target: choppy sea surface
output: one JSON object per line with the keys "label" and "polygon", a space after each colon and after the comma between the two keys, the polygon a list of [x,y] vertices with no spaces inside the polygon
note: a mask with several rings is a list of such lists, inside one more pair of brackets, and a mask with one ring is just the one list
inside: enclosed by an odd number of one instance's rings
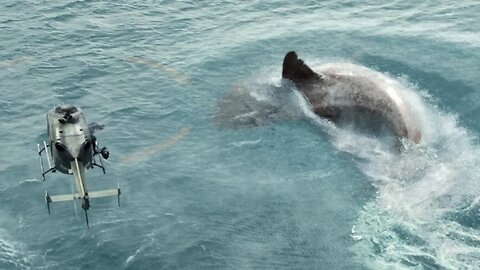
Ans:
{"label": "choppy sea surface", "polygon": [[[0,269],[480,269],[480,82],[480,4],[476,1],[315,1],[35,1],[5,0],[0,3],[0,154]],[[419,119],[423,142],[395,152],[381,137],[346,127],[339,128],[312,114],[305,99],[281,80],[281,63],[286,52],[294,50],[315,69],[327,63],[353,63],[370,69],[393,81]],[[41,180],[36,144],[47,138],[45,113],[57,104],[74,104],[82,108],[88,120],[107,125],[97,135],[100,145],[109,147],[111,154],[105,176],[97,168],[85,174],[91,190],[121,186],[121,208],[113,197],[92,200],[89,230],[78,203],[52,204],[52,215],[48,215],[44,199],[45,189],[54,195],[71,192],[72,176],[55,173]]]}

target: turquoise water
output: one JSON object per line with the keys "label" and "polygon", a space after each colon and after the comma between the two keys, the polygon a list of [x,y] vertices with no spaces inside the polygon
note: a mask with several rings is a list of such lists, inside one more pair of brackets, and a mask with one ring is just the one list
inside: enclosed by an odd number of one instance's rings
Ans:
{"label": "turquoise water", "polygon": [[[0,7],[0,144],[4,153],[0,158],[0,269],[392,269],[480,269],[480,250],[479,119],[480,5],[473,1],[458,1],[454,3],[419,3],[406,0],[380,4],[375,1],[302,1],[197,2],[170,1],[5,1]],[[329,62],[346,62],[365,66],[395,81],[417,115],[423,134],[422,143],[401,153],[391,150],[383,140],[348,128],[338,128],[310,114],[303,97],[280,82],[283,55],[293,49],[315,69]],[[58,103],[75,104],[83,109],[88,120],[107,124],[97,135],[100,143],[111,149],[105,176],[98,169],[86,172],[90,189],[122,187],[122,205],[119,209],[114,198],[92,200],[91,228],[86,230],[83,214],[71,203],[55,204],[49,217],[44,202],[44,191],[57,195],[71,191],[71,176],[56,173],[41,181],[35,145],[46,138],[45,113]],[[259,112],[246,122],[241,119],[248,110]]]}

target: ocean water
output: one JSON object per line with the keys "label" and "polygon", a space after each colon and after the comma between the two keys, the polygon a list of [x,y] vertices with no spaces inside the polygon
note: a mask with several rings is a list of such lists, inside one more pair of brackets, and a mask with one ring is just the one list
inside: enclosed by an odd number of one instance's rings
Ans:
{"label": "ocean water", "polygon": [[[480,132],[480,19],[480,5],[475,1],[438,2],[398,1],[214,1],[37,1],[3,0],[0,5],[0,145],[4,153],[0,157],[0,269],[480,269],[480,143],[477,137]],[[368,68],[390,83],[403,95],[418,118],[423,137],[419,145],[408,144],[404,152],[393,151],[384,138],[346,127],[340,128],[312,114],[305,99],[281,79],[281,63],[286,52],[294,50],[314,69],[328,63],[351,63]],[[122,204],[119,209],[114,198],[93,199],[88,230],[78,204],[64,203],[55,204],[49,217],[44,200],[45,189],[52,194],[70,193],[72,177],[58,173],[41,180],[36,144],[47,138],[45,113],[57,104],[75,104],[83,109],[88,120],[104,123],[107,127],[96,135],[100,144],[111,149],[105,176],[97,168],[85,174],[91,190],[120,186]]]}

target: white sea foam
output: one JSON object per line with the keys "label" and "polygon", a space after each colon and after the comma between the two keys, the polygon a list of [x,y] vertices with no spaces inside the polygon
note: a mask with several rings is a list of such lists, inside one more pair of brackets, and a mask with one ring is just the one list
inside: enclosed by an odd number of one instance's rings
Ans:
{"label": "white sea foam", "polygon": [[[418,119],[422,132],[422,140],[419,145],[409,144],[405,152],[398,153],[387,148],[381,141],[366,137],[351,131],[338,129],[332,143],[339,149],[360,156],[364,162],[358,164],[365,174],[369,175],[378,190],[378,195],[375,201],[369,203],[359,217],[355,230],[354,239],[363,239],[356,247],[358,252],[372,252],[376,249],[381,249],[381,256],[375,256],[372,267],[376,268],[388,265],[400,268],[407,268],[413,265],[433,266],[437,265],[453,269],[472,269],[480,267],[479,262],[472,259],[480,253],[478,247],[473,247],[463,241],[446,236],[451,233],[466,234],[473,238],[475,233],[445,218],[448,214],[455,213],[466,198],[478,196],[480,188],[475,182],[480,171],[477,165],[480,161],[480,148],[474,143],[474,139],[467,130],[459,125],[455,115],[443,112],[428,104],[428,100],[418,94],[418,90],[402,78],[391,84],[392,78],[388,78],[390,90],[400,94],[411,107]],[[412,238],[418,238],[419,243],[412,243]],[[398,231],[405,231],[411,235],[406,236]]]}
{"label": "white sea foam", "polygon": [[[360,157],[358,166],[372,181],[378,190],[375,200],[367,204],[352,229],[352,239],[356,241],[354,249],[361,258],[375,258],[364,262],[374,269],[387,267],[404,268],[421,265],[434,267],[439,266],[451,269],[478,269],[480,262],[473,259],[480,254],[480,249],[457,238],[448,237],[450,233],[465,235],[467,239],[477,239],[475,230],[464,227],[446,218],[449,214],[456,213],[467,198],[479,198],[480,186],[475,182],[480,171],[477,165],[480,161],[480,149],[469,132],[459,124],[456,116],[439,110],[431,104],[428,95],[423,94],[404,78],[395,78],[366,70],[370,78],[383,85],[393,94],[410,106],[416,117],[422,132],[422,142],[418,145],[406,142],[406,150],[402,152],[395,151],[383,141],[348,129],[338,128],[313,113],[309,104],[301,94],[297,92],[298,104],[306,116],[329,133],[336,148]],[[473,199],[464,210],[477,208],[479,199]],[[356,69],[361,73],[363,69]]]}
{"label": "white sea foam", "polygon": [[7,239],[6,231],[0,228],[0,268],[5,267],[15,267],[15,269],[31,269],[30,264],[30,255],[29,255],[21,250],[20,244],[19,244]]}

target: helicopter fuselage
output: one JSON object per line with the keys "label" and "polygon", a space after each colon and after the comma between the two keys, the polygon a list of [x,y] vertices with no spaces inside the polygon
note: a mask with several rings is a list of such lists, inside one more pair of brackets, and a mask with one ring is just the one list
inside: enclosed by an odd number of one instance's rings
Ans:
{"label": "helicopter fuselage", "polygon": [[94,145],[94,140],[82,111],[74,106],[62,106],[47,112],[47,124],[48,134],[50,141],[50,146],[51,154],[53,158],[56,170],[66,174],[72,174],[72,162],[76,159],[86,168],[90,168],[92,161]]}

